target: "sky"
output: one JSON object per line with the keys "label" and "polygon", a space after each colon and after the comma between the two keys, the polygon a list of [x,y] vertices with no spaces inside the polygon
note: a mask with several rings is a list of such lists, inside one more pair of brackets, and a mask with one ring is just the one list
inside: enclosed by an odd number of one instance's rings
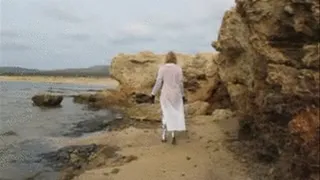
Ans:
{"label": "sky", "polygon": [[164,53],[170,50],[183,53],[212,52],[211,42],[216,39],[224,12],[234,6],[234,0],[117,0],[0,0],[1,4],[0,17],[1,36],[0,57],[0,66],[17,66],[29,68],[45,69],[78,68],[110,64],[113,57],[120,53],[136,53],[142,51],[151,51],[157,53]]}

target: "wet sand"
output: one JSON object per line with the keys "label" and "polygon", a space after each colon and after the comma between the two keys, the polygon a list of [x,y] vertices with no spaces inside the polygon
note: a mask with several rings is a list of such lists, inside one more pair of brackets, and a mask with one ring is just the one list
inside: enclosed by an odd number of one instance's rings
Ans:
{"label": "wet sand", "polygon": [[64,83],[71,84],[90,85],[112,85],[117,86],[118,82],[115,80],[111,78],[107,77],[68,77],[50,76],[0,76],[0,81],[7,81],[26,82],[33,82],[37,83],[41,82],[46,83]]}

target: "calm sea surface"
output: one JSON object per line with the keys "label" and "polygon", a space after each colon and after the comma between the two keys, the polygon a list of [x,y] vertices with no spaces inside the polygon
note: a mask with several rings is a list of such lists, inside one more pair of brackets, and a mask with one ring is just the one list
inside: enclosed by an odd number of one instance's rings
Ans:
{"label": "calm sea surface", "polygon": [[[59,93],[66,95],[72,95],[86,92],[90,92],[107,88],[113,88],[106,86],[98,86],[66,84],[41,83],[21,82],[0,82],[0,134],[12,131],[18,134],[13,136],[0,136],[0,180],[6,179],[19,180],[24,180],[38,172],[47,169],[40,164],[34,162],[38,154],[54,150],[62,146],[58,139],[62,138],[62,134],[69,130],[72,125],[77,122],[97,118],[110,118],[111,114],[108,110],[94,111],[88,110],[82,105],[72,103],[72,98],[68,97],[64,98],[61,108],[47,109],[40,108],[32,105],[31,97],[38,93],[49,91]],[[44,179],[53,180],[57,178],[53,175],[48,175],[53,172],[49,172],[42,177],[36,179]]]}

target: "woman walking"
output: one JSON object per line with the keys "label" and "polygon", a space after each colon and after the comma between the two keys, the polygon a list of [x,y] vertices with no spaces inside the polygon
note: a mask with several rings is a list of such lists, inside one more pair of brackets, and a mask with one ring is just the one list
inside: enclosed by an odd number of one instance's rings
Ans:
{"label": "woman walking", "polygon": [[167,131],[171,131],[172,140],[172,144],[176,144],[175,131],[185,131],[186,129],[185,123],[184,104],[186,100],[184,96],[183,75],[181,67],[177,65],[177,59],[175,54],[171,51],[166,55],[165,64],[160,67],[158,71],[156,82],[151,93],[152,103],[154,103],[155,96],[161,87],[160,101],[162,113],[162,142],[166,142],[167,138]]}

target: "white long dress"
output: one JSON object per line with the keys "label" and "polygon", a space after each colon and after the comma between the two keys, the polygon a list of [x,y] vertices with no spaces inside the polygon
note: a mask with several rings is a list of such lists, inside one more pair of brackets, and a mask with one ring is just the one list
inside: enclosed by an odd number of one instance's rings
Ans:
{"label": "white long dress", "polygon": [[158,71],[156,82],[154,86],[151,94],[155,96],[161,87],[160,101],[162,113],[162,123],[166,126],[168,131],[186,131],[185,118],[183,100],[184,93],[183,82],[183,75],[181,67],[172,63],[168,63],[161,66]]}

